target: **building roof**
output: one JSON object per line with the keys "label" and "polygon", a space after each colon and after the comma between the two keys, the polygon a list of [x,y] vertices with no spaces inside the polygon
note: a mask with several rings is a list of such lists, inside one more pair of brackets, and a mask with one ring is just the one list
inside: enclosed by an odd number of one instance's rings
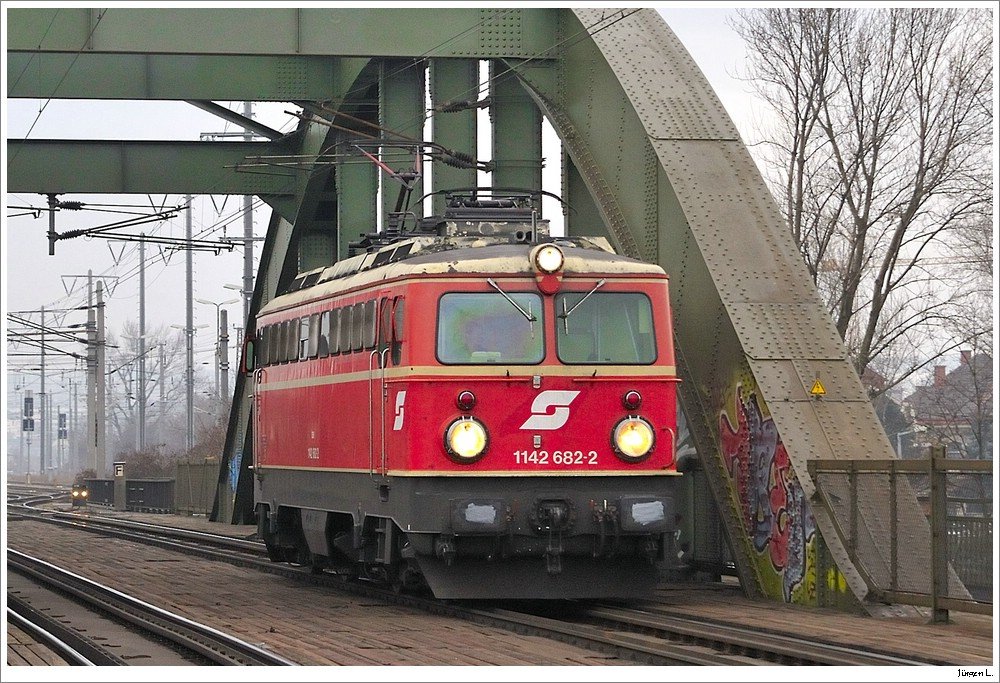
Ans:
{"label": "building roof", "polygon": [[941,426],[970,423],[992,415],[992,400],[993,362],[991,357],[986,353],[974,354],[963,350],[960,364],[950,372],[943,366],[936,366],[933,382],[929,385],[919,386],[904,401],[909,407],[915,423],[930,426]]}

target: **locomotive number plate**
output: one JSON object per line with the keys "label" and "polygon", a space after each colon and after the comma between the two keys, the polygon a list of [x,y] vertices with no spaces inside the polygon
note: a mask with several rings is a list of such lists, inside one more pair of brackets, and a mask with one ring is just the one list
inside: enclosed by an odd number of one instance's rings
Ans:
{"label": "locomotive number plate", "polygon": [[514,454],[515,465],[541,465],[572,466],[577,465],[596,466],[598,462],[598,451],[564,450],[516,450]]}

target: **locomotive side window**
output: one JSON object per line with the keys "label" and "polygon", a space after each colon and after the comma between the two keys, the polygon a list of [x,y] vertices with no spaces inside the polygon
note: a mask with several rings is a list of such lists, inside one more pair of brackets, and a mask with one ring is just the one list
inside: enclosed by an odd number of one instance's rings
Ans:
{"label": "locomotive side window", "polygon": [[589,296],[581,292],[560,294],[556,298],[557,323],[556,327],[557,353],[561,362],[569,364],[652,364],[656,359],[656,347],[653,329],[651,304],[647,296],[641,293],[592,292]]}
{"label": "locomotive side window", "polygon": [[282,360],[288,362],[297,359],[298,333],[298,320],[284,321],[285,334],[282,352]]}
{"label": "locomotive side window", "polygon": [[401,361],[401,352],[403,337],[404,301],[403,297],[396,297],[393,301],[391,354],[391,361],[393,365],[399,365]]}
{"label": "locomotive side window", "polygon": [[358,303],[352,306],[351,345],[350,347],[352,351],[357,351],[361,350],[363,345],[364,315],[364,304]]}
{"label": "locomotive side window", "polygon": [[440,298],[437,337],[437,356],[439,361],[446,364],[538,364],[544,358],[544,340],[541,297],[537,294],[510,292],[505,296],[498,293],[447,293]]}
{"label": "locomotive side window", "polygon": [[320,319],[317,343],[317,353],[318,357],[326,357],[330,355],[330,331],[332,311],[325,311],[320,315]]}
{"label": "locomotive side window", "polygon": [[257,343],[255,348],[256,356],[256,366],[260,367],[266,365],[268,362],[268,343],[267,326],[258,330],[257,335]]}
{"label": "locomotive side window", "polygon": [[272,324],[267,327],[268,345],[268,353],[267,362],[270,366],[278,362],[280,324]]}
{"label": "locomotive side window", "polygon": [[330,333],[329,337],[330,351],[331,355],[339,354],[341,350],[340,342],[341,318],[341,309],[337,308],[330,312]]}
{"label": "locomotive side window", "polygon": [[377,300],[373,299],[363,304],[363,319],[362,342],[363,348],[368,349],[374,348],[376,344],[377,330]]}
{"label": "locomotive side window", "polygon": [[277,361],[280,363],[285,363],[288,359],[287,351],[288,343],[288,321],[284,321],[278,324],[278,341],[279,347],[277,353]]}
{"label": "locomotive side window", "polygon": [[287,360],[286,350],[287,348],[287,338],[288,326],[287,321],[276,324],[277,330],[277,345],[275,357],[275,362],[280,363]]}
{"label": "locomotive side window", "polygon": [[340,311],[339,348],[340,353],[349,353],[351,349],[352,313],[352,306],[344,306]]}
{"label": "locomotive side window", "polygon": [[388,298],[384,297],[378,300],[379,307],[378,340],[378,348],[380,352],[386,349],[391,339],[392,309],[392,300]]}
{"label": "locomotive side window", "polygon": [[399,296],[392,298],[381,298],[380,303],[380,309],[378,339],[378,347],[380,351],[390,349],[390,364],[399,365],[401,358],[402,321],[403,299]]}
{"label": "locomotive side window", "polygon": [[392,337],[394,341],[403,341],[404,300],[403,297],[396,297],[394,300],[393,325],[393,333]]}
{"label": "locomotive side window", "polygon": [[299,356],[300,336],[299,330],[300,326],[299,318],[288,321],[289,327],[288,338],[287,359],[290,361],[297,361]]}
{"label": "locomotive side window", "polygon": [[316,356],[316,352],[318,340],[318,314],[315,314],[301,318],[299,323],[300,329],[298,355],[299,360],[305,360]]}

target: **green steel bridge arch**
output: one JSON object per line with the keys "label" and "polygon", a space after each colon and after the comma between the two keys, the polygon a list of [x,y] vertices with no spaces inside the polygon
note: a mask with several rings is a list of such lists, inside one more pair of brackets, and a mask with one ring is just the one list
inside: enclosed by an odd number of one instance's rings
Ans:
{"label": "green steel bridge arch", "polygon": [[[393,192],[379,199],[377,169],[359,160],[348,141],[380,129],[416,139],[423,138],[426,87],[430,91],[432,140],[446,149],[476,153],[478,108],[489,106],[492,138],[492,186],[541,189],[543,116],[551,123],[562,143],[561,172],[567,234],[605,234],[622,253],[660,263],[671,276],[681,403],[746,593],[784,601],[816,604],[818,593],[840,593],[845,602],[864,601],[870,590],[857,565],[883,574],[889,560],[873,541],[863,548],[845,548],[837,528],[858,523],[868,539],[885,538],[891,523],[863,499],[860,519],[846,520],[820,504],[806,464],[813,459],[883,459],[895,457],[861,383],[798,255],[781,215],[729,117],[698,67],[658,14],[649,9],[363,9],[291,8],[244,9],[8,8],[7,97],[190,101],[248,127],[256,124],[213,104],[213,100],[285,101],[302,108],[301,122],[291,135],[257,128],[269,142],[187,142],[8,140],[8,191],[49,193],[222,193],[258,195],[273,208],[252,302],[251,315],[301,272],[344,258],[348,243],[377,224],[378,201],[391,208]],[[241,377],[237,384],[215,510],[215,518],[247,522],[253,514],[248,425],[251,403]],[[927,524],[915,523],[892,527],[915,553],[902,570],[921,577],[929,573]],[[434,161],[430,190],[476,185],[476,170]],[[489,99],[479,100],[479,67],[489,64]],[[819,379],[826,394],[809,393]]]}

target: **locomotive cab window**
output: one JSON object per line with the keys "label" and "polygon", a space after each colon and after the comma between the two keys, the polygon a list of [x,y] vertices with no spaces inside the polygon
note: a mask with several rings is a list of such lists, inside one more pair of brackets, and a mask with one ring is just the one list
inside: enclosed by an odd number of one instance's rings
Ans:
{"label": "locomotive cab window", "polygon": [[555,301],[557,318],[556,327],[557,353],[561,362],[569,364],[652,364],[656,359],[656,347],[653,329],[651,305],[647,296],[641,293],[591,292],[589,296],[583,292],[558,294]]}
{"label": "locomotive cab window", "polygon": [[439,361],[446,364],[538,364],[544,358],[544,340],[541,297],[534,293],[509,292],[505,295],[500,293],[447,293],[440,298],[437,332],[437,356]]}

